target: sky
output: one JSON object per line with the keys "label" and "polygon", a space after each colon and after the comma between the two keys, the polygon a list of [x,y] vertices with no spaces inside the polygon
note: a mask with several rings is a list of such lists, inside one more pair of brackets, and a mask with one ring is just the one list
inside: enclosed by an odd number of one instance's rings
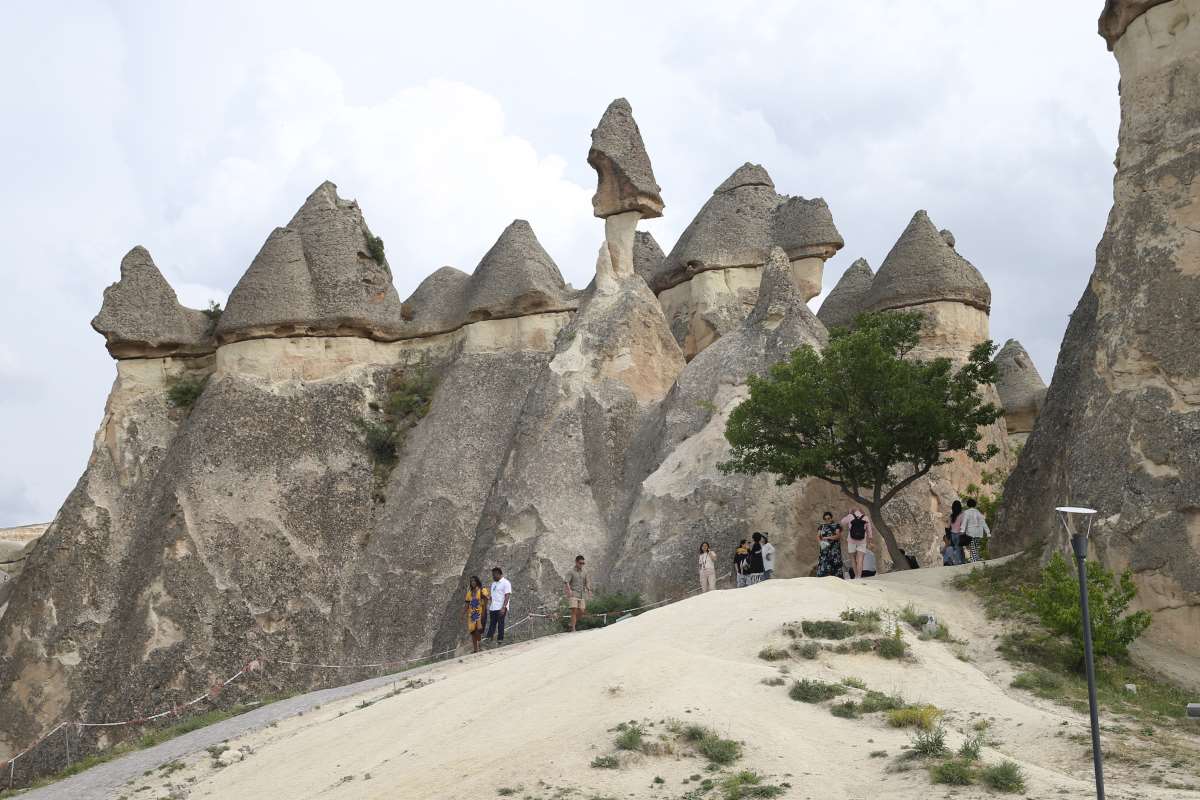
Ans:
{"label": "sky", "polygon": [[373,231],[384,239],[400,297],[443,264],[470,271],[509,221],[526,218],[567,279],[579,288],[591,280],[603,224],[590,213],[596,175],[586,163],[590,131],[613,98],[630,99],[666,203],[664,218],[644,223],[666,251],[719,183],[745,161],[764,164],[782,194],[825,197],[847,246],[824,267],[826,292],[856,257],[878,266],[917,208],[956,235],[958,251],[981,270],[993,290],[992,338],[1019,338],[1049,382],[1066,323],[1088,279],[1111,200],[1118,113],[1117,66],[1095,31],[1101,0],[1057,0],[1029,15],[997,0],[916,0],[828,2],[389,3],[321,2],[88,3],[9,5],[0,32],[0,166],[11,187],[0,199],[0,526],[49,521],[84,469],[116,369],[90,324],[125,252],[144,244],[187,306],[223,302],[266,238],[326,178],[359,202]]}

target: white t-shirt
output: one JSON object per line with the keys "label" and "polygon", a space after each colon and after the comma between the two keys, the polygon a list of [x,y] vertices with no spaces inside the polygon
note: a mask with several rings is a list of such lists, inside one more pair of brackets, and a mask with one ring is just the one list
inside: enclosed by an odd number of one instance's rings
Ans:
{"label": "white t-shirt", "polygon": [[770,571],[774,569],[774,561],[775,549],[773,545],[768,542],[762,546],[762,555],[764,567],[764,571]]}
{"label": "white t-shirt", "polygon": [[502,577],[500,580],[492,583],[490,589],[490,597],[489,610],[498,610],[503,609],[506,597],[512,593],[512,589],[511,584],[508,579]]}

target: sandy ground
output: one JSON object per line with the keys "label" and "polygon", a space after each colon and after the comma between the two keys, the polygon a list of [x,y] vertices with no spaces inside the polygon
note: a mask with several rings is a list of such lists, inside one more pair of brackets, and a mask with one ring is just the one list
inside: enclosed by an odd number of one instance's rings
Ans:
{"label": "sandy ground", "polygon": [[[736,766],[791,785],[784,797],[835,800],[998,797],[983,787],[932,786],[926,769],[895,770],[910,733],[889,727],[880,714],[847,720],[830,715],[829,704],[811,705],[789,700],[786,686],[767,686],[761,679],[780,675],[780,665],[757,658],[764,644],[789,642],[780,627],[804,619],[832,619],[848,607],[897,611],[908,604],[945,622],[966,645],[921,640],[906,632],[914,657],[902,663],[874,656],[824,653],[816,660],[790,659],[787,678],[861,679],[867,686],[944,708],[949,745],[957,747],[980,719],[988,719],[993,745],[984,749],[983,762],[1015,759],[1026,773],[1029,798],[1093,798],[1086,717],[1008,687],[1014,670],[993,653],[997,628],[988,624],[972,597],[942,585],[962,567],[921,571],[858,582],[809,578],[771,581],[748,589],[715,592],[667,606],[602,630],[557,636],[469,657],[430,671],[423,682],[392,695],[379,691],[335,703],[228,742],[227,767],[205,752],[132,782],[121,797],[244,800],[256,798],[543,798],[679,798],[697,786],[691,775],[714,776],[685,744],[669,755],[626,757],[618,770],[590,767],[594,757],[614,753],[612,728],[622,721],[641,720],[656,735],[669,719],[700,723],[744,743],[744,754]],[[1110,798],[1200,798],[1200,791],[1154,787],[1130,764],[1111,764],[1108,773]],[[1200,785],[1195,761],[1174,777]],[[1193,737],[1180,745],[1200,753],[1200,740]]]}

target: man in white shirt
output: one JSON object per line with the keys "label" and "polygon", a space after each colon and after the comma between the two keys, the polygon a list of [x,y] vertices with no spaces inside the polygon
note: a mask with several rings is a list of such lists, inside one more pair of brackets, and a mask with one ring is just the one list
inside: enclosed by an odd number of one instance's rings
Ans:
{"label": "man in white shirt", "polygon": [[970,561],[981,561],[980,545],[984,537],[990,535],[990,529],[982,512],[977,509],[977,502],[975,498],[968,498],[966,502],[968,507],[962,514],[961,533],[969,538]]}
{"label": "man in white shirt", "polygon": [[768,535],[764,532],[762,535],[762,556],[764,568],[763,580],[770,579],[773,575],[774,567],[775,549],[773,545],[769,543]]}
{"label": "man in white shirt", "polygon": [[495,566],[492,571],[493,581],[490,588],[490,598],[488,616],[488,626],[484,641],[491,642],[494,633],[498,633],[497,642],[502,644],[504,640],[505,620],[511,598],[512,590],[511,583],[504,577],[501,568]]}

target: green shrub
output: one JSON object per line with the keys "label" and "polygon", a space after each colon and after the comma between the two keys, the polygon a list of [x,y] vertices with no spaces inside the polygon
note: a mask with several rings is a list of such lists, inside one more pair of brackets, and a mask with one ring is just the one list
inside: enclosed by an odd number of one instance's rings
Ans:
{"label": "green shrub", "polygon": [[1039,694],[1053,694],[1063,689],[1064,683],[1062,678],[1046,670],[1034,670],[1018,673],[1009,684],[1014,688],[1024,689]]}
{"label": "green shrub", "polygon": [[419,418],[427,415],[436,387],[436,380],[428,370],[420,368],[410,373],[396,373],[389,382],[385,407],[387,414],[399,420],[411,415]]}
{"label": "green shrub", "polygon": [[907,705],[902,697],[894,694],[890,695],[870,689],[860,702],[860,710],[864,713],[872,713],[880,711],[890,711],[903,708]]}
{"label": "green shrub", "polygon": [[620,729],[618,734],[614,742],[615,747],[619,750],[624,750],[635,751],[641,749],[643,742],[643,731],[639,726],[633,725],[627,725]]}
{"label": "green shrub", "polygon": [[854,719],[860,717],[859,708],[856,702],[848,700],[832,705],[830,710],[833,715],[838,717]]}
{"label": "green shrub", "polygon": [[960,786],[970,785],[974,783],[974,772],[971,765],[960,760],[950,760],[933,766],[930,771],[932,783]]}
{"label": "green shrub", "polygon": [[800,657],[810,660],[816,659],[819,655],[822,649],[820,645],[814,642],[806,642],[793,644],[791,648],[793,652]]}
{"label": "green shrub", "polygon": [[761,683],[768,686],[782,686],[787,682],[781,677],[775,676],[775,677],[762,678]]}
{"label": "green shrub", "polygon": [[933,730],[943,712],[934,705],[915,705],[889,710],[887,716],[889,725],[899,728],[916,727],[922,730]]}
{"label": "green shrub", "polygon": [[980,778],[984,784],[997,791],[1008,793],[1023,792],[1025,788],[1025,780],[1023,772],[1019,765],[1014,762],[1005,760],[998,764],[985,767],[980,771]]}
{"label": "green shrub", "polygon": [[591,767],[601,769],[614,769],[619,767],[619,761],[616,756],[610,755],[596,756],[591,762]]}
{"label": "green shrub", "polygon": [[[622,614],[616,613],[643,606],[641,595],[637,593],[612,592],[614,593],[599,594],[588,600],[586,613],[579,618],[576,630],[584,630],[601,628],[616,621]],[[570,629],[569,611],[566,599],[562,598],[558,608],[561,628],[565,631]],[[631,612],[632,617],[642,613],[645,609]]]}
{"label": "green shrub", "polygon": [[703,739],[711,733],[708,729],[700,725],[692,724],[684,727],[680,732],[680,737],[686,741],[693,742],[698,742]]}
{"label": "green shrub", "polygon": [[827,683],[819,680],[802,679],[795,682],[789,690],[789,697],[797,702],[816,703],[831,699],[838,696],[846,694],[846,688],[838,684]]}
{"label": "green shrub", "polygon": [[168,401],[173,407],[190,410],[203,392],[208,380],[208,375],[200,377],[182,376],[171,380],[168,384],[166,393]]}
{"label": "green shrub", "polygon": [[208,320],[208,335],[212,335],[215,330],[223,312],[222,305],[210,299],[207,307],[201,310]]}
{"label": "green shrub", "polygon": [[842,685],[852,688],[863,690],[867,690],[867,687],[864,681],[855,676],[848,676],[841,680]]}
{"label": "green shrub", "polygon": [[385,252],[383,240],[379,237],[369,233],[365,234],[368,251],[369,256],[378,264],[382,266],[385,262]]}
{"label": "green shrub", "polygon": [[875,640],[874,644],[874,648],[880,657],[887,659],[904,659],[908,654],[908,645],[901,637],[885,637]]}
{"label": "green shrub", "polygon": [[769,798],[778,797],[784,794],[786,790],[782,787],[763,783],[762,777],[756,773],[748,770],[742,770],[725,778],[720,785],[724,800],[743,800],[743,798]]}
{"label": "green shrub", "polygon": [[786,660],[789,656],[787,650],[773,645],[768,645],[758,652],[758,658],[768,661]]}
{"label": "green shrub", "polygon": [[812,638],[837,640],[849,638],[857,633],[857,628],[855,624],[832,620],[823,620],[819,621],[805,620],[801,625],[803,633],[807,636]]}
{"label": "green shrub", "polygon": [[910,749],[912,753],[920,757],[929,758],[941,756],[947,753],[948,749],[945,742],[945,731],[941,724],[937,724],[930,728],[918,728],[914,735]]}
{"label": "green shrub", "polygon": [[741,745],[733,740],[723,738],[713,732],[707,732],[702,738],[695,742],[696,751],[713,764],[724,766],[731,764],[741,756]]}
{"label": "green shrub", "polygon": [[[1150,624],[1151,614],[1145,610],[1127,614],[1127,608],[1138,592],[1128,569],[1118,578],[1093,559],[1087,563],[1087,577],[1094,652],[1098,656],[1124,656],[1128,647]],[[1056,553],[1042,570],[1039,584],[1024,594],[1030,609],[1049,631],[1071,638],[1081,656],[1083,644],[1082,618],[1079,602],[1079,586],[1076,572],[1060,553]]]}
{"label": "green shrub", "polygon": [[961,759],[969,762],[973,762],[979,759],[986,738],[984,732],[981,731],[975,735],[966,739],[959,748],[956,755]]}

